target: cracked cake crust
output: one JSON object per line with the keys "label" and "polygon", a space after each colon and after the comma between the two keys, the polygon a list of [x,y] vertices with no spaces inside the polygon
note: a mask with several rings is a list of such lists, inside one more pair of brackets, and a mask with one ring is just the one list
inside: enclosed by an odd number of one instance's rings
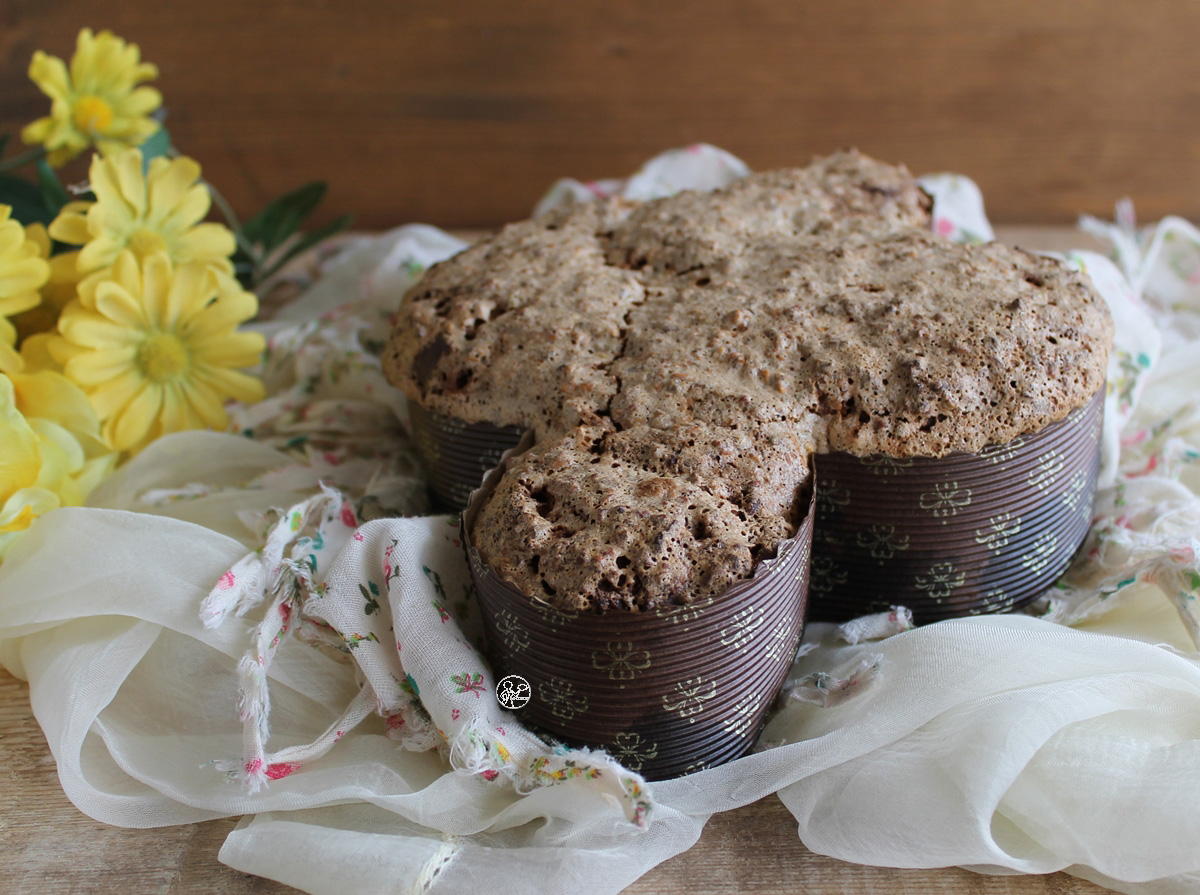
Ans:
{"label": "cracked cake crust", "polygon": [[[481,512],[472,535],[483,558],[533,596],[571,608],[630,609],[694,599],[745,577],[795,529],[795,503],[760,504],[752,525],[736,517],[746,507],[728,499],[714,503],[700,485],[776,475],[789,463],[784,492],[796,501],[813,452],[934,458],[1011,441],[1065,417],[1103,387],[1113,327],[1106,307],[1084,276],[1060,262],[1004,246],[956,244],[930,232],[931,202],[907,172],[847,150],[800,169],[752,175],[713,193],[688,192],[643,204],[614,199],[580,204],[514,225],[431,269],[404,298],[383,363],[389,378],[424,408],[462,421],[531,428],[538,444],[507,473]],[[699,432],[699,443],[736,444],[764,462],[756,474],[729,463],[657,471],[628,457],[598,470],[586,442],[614,458],[633,444],[671,446],[680,430]],[[612,566],[616,550],[632,562],[633,541],[652,562],[638,574]],[[700,506],[712,516],[704,540],[687,533]]]}
{"label": "cracked cake crust", "polygon": [[722,593],[737,580],[749,577],[759,561],[774,556],[779,542],[796,535],[809,480],[807,445],[789,426],[778,424],[738,429],[692,422],[664,431],[641,426],[619,431],[606,419],[596,426],[577,427],[544,441],[514,459],[475,519],[473,545],[498,574],[528,594],[564,609],[586,611],[645,610],[692,602]]}

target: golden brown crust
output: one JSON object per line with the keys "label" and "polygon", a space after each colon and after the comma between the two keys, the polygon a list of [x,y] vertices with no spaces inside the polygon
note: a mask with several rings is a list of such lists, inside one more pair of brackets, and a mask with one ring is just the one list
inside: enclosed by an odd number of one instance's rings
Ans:
{"label": "golden brown crust", "polygon": [[535,446],[515,460],[482,507],[471,537],[482,559],[522,591],[564,609],[592,611],[641,610],[686,603],[721,593],[737,580],[748,577],[759,560],[773,556],[780,542],[796,533],[802,490],[808,478],[807,445],[787,425],[735,430],[692,422],[664,432],[643,427],[620,431],[604,420],[600,425],[575,428]]}
{"label": "golden brown crust", "polygon": [[532,427],[539,437],[612,414],[620,425],[643,422],[663,428],[693,418],[731,424],[738,419],[791,420],[809,428],[817,451],[842,450],[860,455],[939,456],[955,450],[972,451],[1037,430],[1083,404],[1103,383],[1111,326],[1106,309],[1081,275],[1054,261],[998,246],[960,246],[928,232],[929,200],[904,170],[845,151],[800,169],[753,175],[713,193],[688,192],[642,205],[616,200],[583,204],[510,227],[430,270],[403,302],[384,363],[391,380],[428,409],[466,421]]}
{"label": "golden brown crust", "polygon": [[[930,201],[904,169],[884,165],[850,150],[815,162],[809,168],[753,175],[713,193],[690,192],[644,204],[612,200],[584,204],[522,222],[434,267],[405,298],[384,361],[390,379],[425,408],[459,420],[531,427],[539,444],[512,467],[479,515],[473,535],[484,559],[528,593],[576,608],[641,608],[714,594],[743,577],[795,527],[795,499],[811,453],[937,457],[1010,441],[1065,417],[1103,387],[1113,327],[1107,309],[1083,275],[1056,261],[996,244],[961,246],[929,232]],[[712,442],[754,459],[760,466],[700,462],[694,445]],[[724,492],[773,494],[753,514]],[[654,450],[674,458],[672,469],[661,469]]]}
{"label": "golden brown crust", "polygon": [[612,418],[622,425],[645,424],[666,428],[692,418],[731,426],[742,420],[792,421],[810,432],[816,452],[843,451],[861,456],[938,457],[953,451],[973,452],[1040,429],[1084,404],[1103,385],[1112,328],[1106,307],[1082,275],[1055,261],[999,245],[956,245],[924,231],[907,230],[870,242],[812,243],[798,248],[760,242],[744,261],[756,282],[747,299],[749,273],[711,274],[675,295],[655,296],[632,311],[625,352],[612,368],[622,386],[611,404]]}

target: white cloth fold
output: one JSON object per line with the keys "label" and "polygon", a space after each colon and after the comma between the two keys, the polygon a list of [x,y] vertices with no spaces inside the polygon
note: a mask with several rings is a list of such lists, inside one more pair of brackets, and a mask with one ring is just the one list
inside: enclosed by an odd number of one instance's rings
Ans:
{"label": "white cloth fold", "polygon": [[[988,873],[1068,871],[1128,893],[1200,893],[1196,803],[1200,798],[1200,675],[1196,653],[1200,492],[1200,355],[1187,328],[1200,303],[1185,262],[1200,257],[1200,234],[1176,225],[1147,252],[1127,221],[1113,231],[1124,251],[1120,270],[1097,256],[1071,255],[1092,274],[1119,321],[1105,440],[1107,486],[1099,496],[1096,522],[1076,565],[1037,607],[1051,621],[1021,616],[963,619],[910,630],[901,612],[842,628],[812,625],[782,701],[753,754],[724,766],[647,786],[603,755],[559,750],[524,731],[495,701],[490,671],[475,648],[478,622],[451,520],[427,516],[401,398],[383,383],[374,351],[401,293],[427,265],[462,245],[430,228],[404,228],[326,260],[320,284],[263,329],[271,338],[267,403],[232,412],[239,435],[193,432],[162,438],[102,485],[87,508],[57,510],[38,520],[0,568],[0,663],[30,682],[31,703],[54,754],[65,792],[82,811],[111,824],[150,826],[245,814],[219,855],[229,865],[324,895],[385,891],[478,891],[612,893],[695,842],[708,817],[778,791],[809,848],[847,860],[903,867],[969,866]],[[741,162],[708,146],[660,157],[630,180],[561,188],[543,204],[626,190],[638,195],[724,183],[745,172]],[[960,239],[989,234],[975,185],[958,177],[923,180],[937,198],[936,217]],[[1166,296],[1140,298],[1126,278]]]}

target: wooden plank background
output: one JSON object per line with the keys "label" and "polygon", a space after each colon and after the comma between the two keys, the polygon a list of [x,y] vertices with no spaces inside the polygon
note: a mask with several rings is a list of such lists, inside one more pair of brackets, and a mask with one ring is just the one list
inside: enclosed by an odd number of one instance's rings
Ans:
{"label": "wooden plank background", "polygon": [[804,163],[812,156],[847,144],[920,172],[956,169],[981,183],[994,221],[1070,224],[1081,211],[1110,216],[1114,199],[1132,196],[1143,220],[1174,212],[1200,220],[1200,4],[1178,0],[993,0],[987,4],[947,0],[696,0],[692,2],[361,0],[6,0],[0,7],[0,130],[12,131],[45,112],[46,102],[25,76],[34,49],[67,57],[79,26],[110,27],[159,65],[175,140],[244,215],[293,185],[323,177],[332,185],[323,216],[351,211],[362,228],[419,220],[446,226],[485,227],[524,216],[549,183],[561,174],[590,178],[625,174],[657,151],[702,140],[725,147],[758,169]]}

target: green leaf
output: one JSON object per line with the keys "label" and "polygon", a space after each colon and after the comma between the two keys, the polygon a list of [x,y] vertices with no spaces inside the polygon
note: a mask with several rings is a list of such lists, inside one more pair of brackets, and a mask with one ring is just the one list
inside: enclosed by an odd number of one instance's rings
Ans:
{"label": "green leaf", "polygon": [[12,206],[12,218],[26,225],[37,222],[48,225],[54,216],[44,200],[41,190],[32,182],[9,175],[0,175],[0,203]]}
{"label": "green leaf", "polygon": [[152,134],[140,147],[143,158],[143,176],[147,172],[151,161],[155,158],[165,156],[171,148],[171,140],[166,127],[160,124],[159,129]]}
{"label": "green leaf", "polygon": [[57,216],[62,207],[72,200],[60,182],[57,175],[46,160],[42,158],[37,161],[36,166],[40,191],[44,203],[52,219]]}
{"label": "green leaf", "polygon": [[10,133],[0,134],[0,157],[2,157],[11,137]]}
{"label": "green leaf", "polygon": [[264,281],[280,269],[289,260],[335,234],[347,228],[353,220],[353,215],[343,215],[321,228],[309,234],[305,235],[292,244],[264,270],[260,272],[257,278],[258,282]]}
{"label": "green leaf", "polygon": [[300,224],[318,205],[326,192],[326,184],[320,181],[307,184],[282,196],[268,204],[263,210],[243,224],[242,233],[250,242],[261,246],[265,256],[281,245],[297,230]]}

